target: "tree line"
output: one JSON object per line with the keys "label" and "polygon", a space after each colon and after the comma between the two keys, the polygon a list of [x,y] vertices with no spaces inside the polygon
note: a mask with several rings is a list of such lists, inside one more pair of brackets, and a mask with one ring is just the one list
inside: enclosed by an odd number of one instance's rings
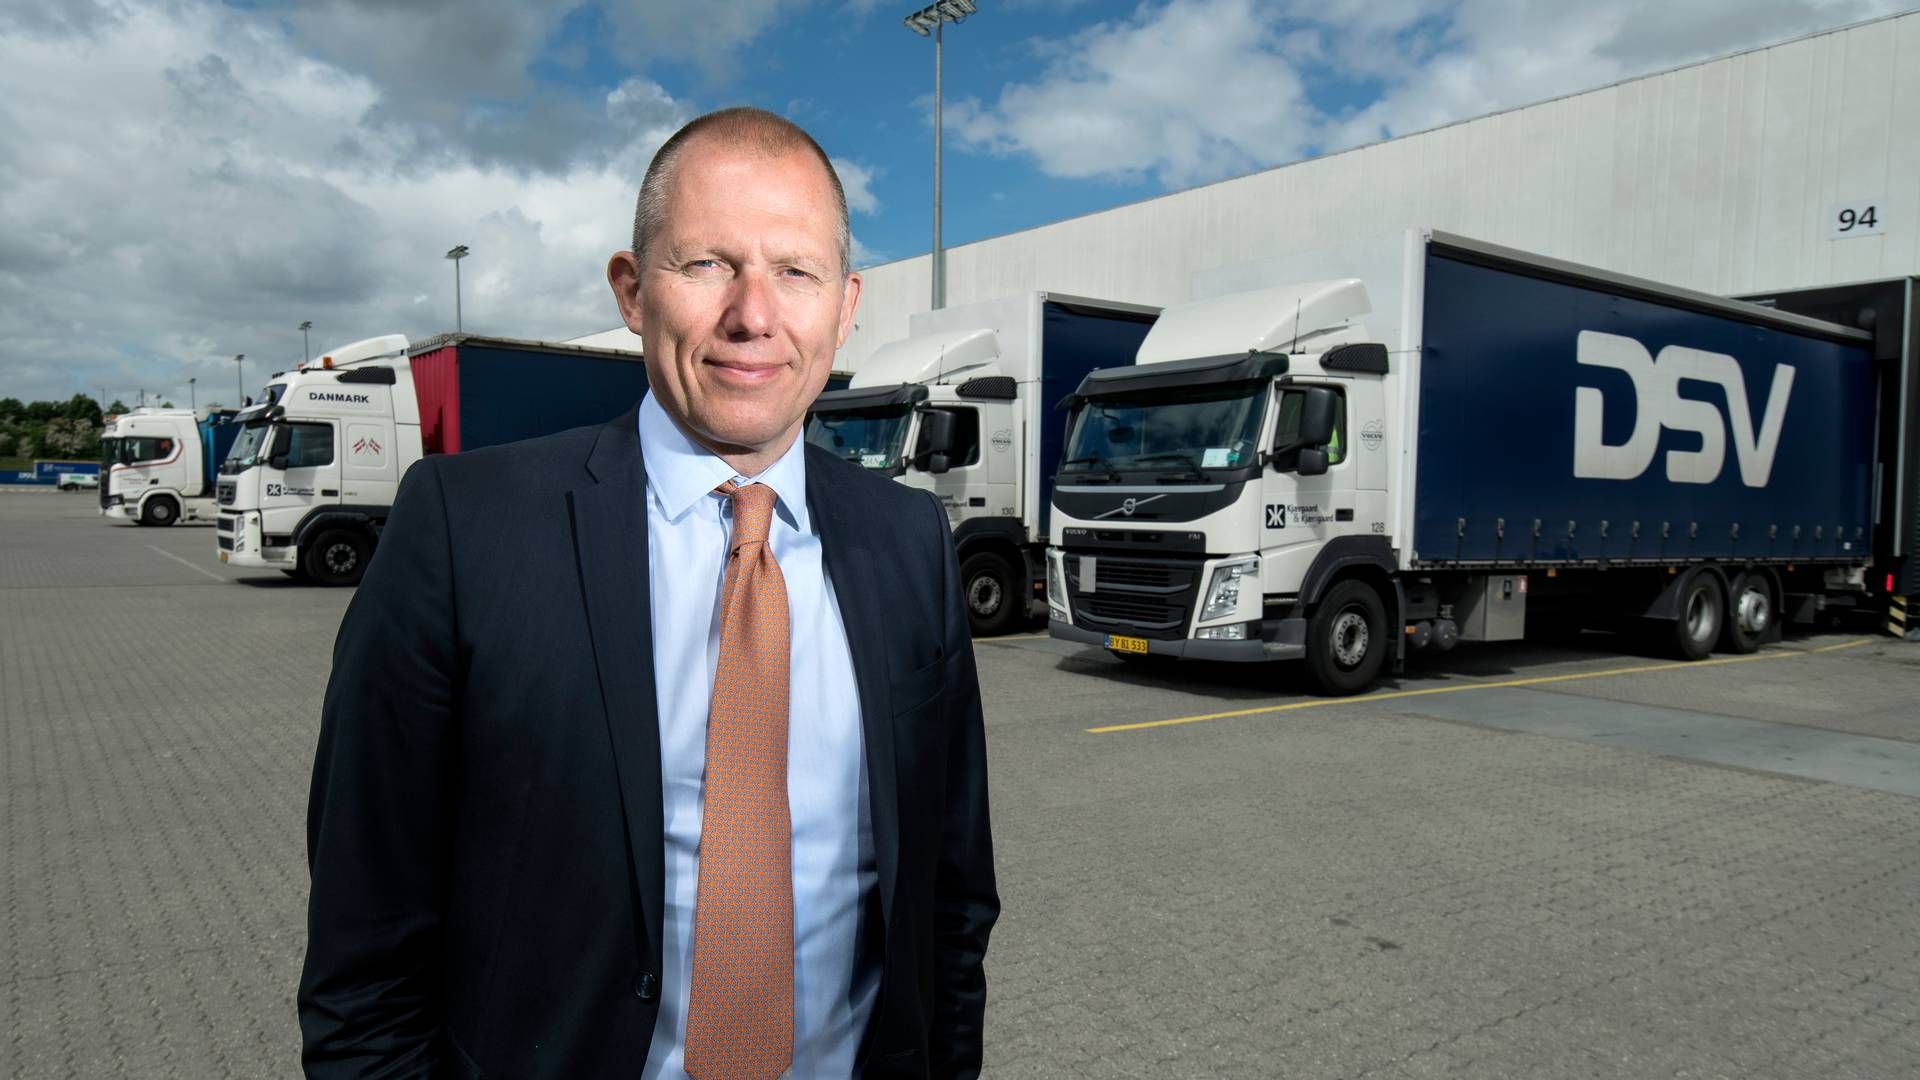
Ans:
{"label": "tree line", "polygon": [[24,402],[16,398],[0,398],[0,458],[90,460],[100,457],[104,415],[130,411],[122,401],[115,400],[103,410],[98,401],[87,394],[77,394],[65,402],[44,401]]}

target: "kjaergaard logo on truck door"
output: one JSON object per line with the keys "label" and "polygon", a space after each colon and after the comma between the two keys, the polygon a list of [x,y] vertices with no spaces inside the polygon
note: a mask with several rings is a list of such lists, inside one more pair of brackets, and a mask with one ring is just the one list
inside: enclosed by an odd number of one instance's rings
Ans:
{"label": "kjaergaard logo on truck door", "polygon": [[[1596,331],[1579,332],[1576,355],[1578,364],[1611,368],[1624,372],[1632,382],[1636,411],[1633,429],[1624,444],[1609,444],[1604,441],[1605,394],[1597,387],[1576,387],[1573,472],[1578,478],[1634,480],[1654,463],[1662,428],[1699,434],[1702,443],[1698,450],[1669,450],[1665,458],[1668,482],[1710,484],[1720,477],[1725,461],[1729,425],[1742,481],[1748,488],[1768,485],[1796,372],[1792,365],[1776,365],[1761,421],[1756,433],[1740,364],[1733,356],[1680,346],[1662,347],[1657,358],[1635,339]],[[1681,397],[1678,391],[1681,379],[1716,384],[1725,392],[1726,417],[1714,403]]]}

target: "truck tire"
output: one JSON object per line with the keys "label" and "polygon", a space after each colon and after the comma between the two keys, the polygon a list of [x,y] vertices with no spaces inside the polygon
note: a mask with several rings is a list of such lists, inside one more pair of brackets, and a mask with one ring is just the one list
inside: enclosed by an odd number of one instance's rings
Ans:
{"label": "truck tire", "polygon": [[1377,676],[1391,642],[1386,631],[1385,608],[1376,590],[1362,581],[1349,579],[1336,583],[1324,596],[1309,623],[1307,639],[1307,663],[1312,679],[1322,693],[1332,696],[1346,696],[1365,690]]}
{"label": "truck tire", "polygon": [[1745,573],[1736,578],[1732,584],[1719,645],[1723,652],[1743,655],[1755,652],[1771,632],[1780,607],[1767,574]]}
{"label": "truck tire", "polygon": [[1025,592],[1016,585],[1018,577],[1013,566],[1002,556],[989,550],[970,554],[961,564],[961,577],[970,627],[974,636],[992,636],[1006,633],[1025,608]]}
{"label": "truck tire", "polygon": [[140,509],[140,524],[152,526],[171,526],[177,522],[179,515],[179,507],[170,496],[160,495],[151,499]]}
{"label": "truck tire", "polygon": [[301,558],[302,567],[307,577],[319,584],[327,586],[350,586],[358,584],[364,574],[371,552],[371,546],[365,533],[350,529],[331,529],[321,533],[306,546]]}
{"label": "truck tire", "polygon": [[1694,572],[1682,587],[1669,633],[1669,641],[1672,653],[1681,660],[1694,661],[1708,657],[1720,639],[1726,613],[1726,603],[1718,580],[1712,573]]}

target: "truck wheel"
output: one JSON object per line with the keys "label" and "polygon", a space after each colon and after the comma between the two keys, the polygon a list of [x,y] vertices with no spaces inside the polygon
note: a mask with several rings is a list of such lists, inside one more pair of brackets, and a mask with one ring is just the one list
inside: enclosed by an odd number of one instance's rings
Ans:
{"label": "truck wheel", "polygon": [[1310,623],[1307,644],[1307,662],[1312,678],[1323,693],[1335,696],[1351,695],[1367,688],[1378,673],[1390,643],[1385,628],[1385,609],[1376,591],[1364,582],[1349,579],[1335,584],[1322,599]]}
{"label": "truck wheel", "polygon": [[1671,648],[1678,658],[1690,661],[1706,659],[1720,638],[1725,618],[1725,603],[1718,580],[1710,574],[1697,572],[1690,577],[1681,591],[1677,608],[1677,617],[1672,621]]}
{"label": "truck wheel", "polygon": [[1777,603],[1774,599],[1770,582],[1764,574],[1748,573],[1735,578],[1719,644],[1722,651],[1741,655],[1755,653],[1771,631],[1777,614]]}
{"label": "truck wheel", "polygon": [[308,545],[302,556],[302,565],[306,575],[319,584],[330,586],[354,586],[361,580],[371,553],[371,547],[364,534],[354,530],[337,529],[324,532]]}
{"label": "truck wheel", "polygon": [[1013,567],[1004,557],[992,552],[978,552],[967,557],[961,564],[961,575],[971,631],[976,636],[991,636],[1006,633],[1024,608],[1025,592],[1016,587],[1016,575]]}
{"label": "truck wheel", "polygon": [[149,500],[141,510],[140,524],[154,526],[171,526],[177,521],[179,514],[179,507],[170,497],[162,495]]}

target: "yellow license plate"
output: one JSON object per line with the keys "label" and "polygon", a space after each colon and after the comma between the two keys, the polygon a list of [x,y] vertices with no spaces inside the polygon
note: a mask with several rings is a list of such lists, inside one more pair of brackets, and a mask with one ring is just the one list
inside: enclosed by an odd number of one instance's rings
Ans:
{"label": "yellow license plate", "polygon": [[218,554],[220,561],[225,562],[229,561],[229,553],[225,551],[219,551]]}
{"label": "yellow license plate", "polygon": [[1136,637],[1116,635],[1108,635],[1106,641],[1106,648],[1114,651],[1130,653],[1145,654],[1149,652],[1149,648],[1147,639]]}

